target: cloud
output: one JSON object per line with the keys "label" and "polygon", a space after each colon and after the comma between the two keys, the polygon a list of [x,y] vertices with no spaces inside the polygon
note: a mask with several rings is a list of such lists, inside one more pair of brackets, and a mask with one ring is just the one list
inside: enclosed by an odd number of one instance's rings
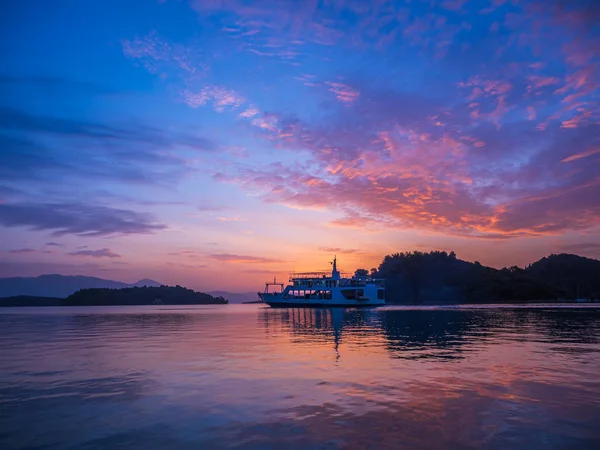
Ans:
{"label": "cloud", "polygon": [[331,253],[348,254],[353,254],[361,252],[357,249],[347,249],[336,247],[319,247],[319,251]]}
{"label": "cloud", "polygon": [[330,85],[329,91],[333,92],[336,96],[339,101],[343,103],[350,104],[357,100],[360,94],[359,92],[342,83],[336,82],[325,82],[329,87]]}
{"label": "cloud", "polygon": [[212,259],[219,261],[225,262],[242,263],[240,264],[249,263],[274,263],[283,262],[282,260],[278,259],[245,255],[240,255],[232,254],[223,253],[219,254],[211,254],[207,256]]}
{"label": "cloud", "polygon": [[600,153],[600,147],[596,147],[598,148],[593,148],[580,153],[575,154],[561,160],[561,162],[565,163],[574,161],[580,159],[584,158]]}
{"label": "cloud", "polygon": [[122,256],[113,252],[107,248],[96,250],[81,250],[73,252],[67,253],[68,255],[75,256],[83,256],[97,258],[119,258]]}
{"label": "cloud", "polygon": [[253,274],[257,274],[264,275],[262,274],[271,275],[276,275],[280,273],[281,272],[270,270],[253,269],[249,269],[247,270],[243,270],[240,272],[246,273]]}
{"label": "cloud", "polygon": [[282,86],[277,64],[303,66],[292,73],[302,100],[300,108],[265,112],[260,105],[266,94],[255,88],[243,90],[244,82],[228,87],[215,77],[193,86],[188,75],[173,59],[175,45],[153,34],[124,49],[128,56],[177,75],[176,90],[190,107],[208,106],[218,112],[229,113],[237,128],[263,139],[268,152],[277,152],[277,162],[267,163],[259,157],[220,166],[213,180],[236,183],[265,200],[299,208],[330,209],[340,214],[328,225],[373,230],[384,228],[425,230],[475,238],[497,240],[586,229],[596,225],[599,204],[596,161],[600,119],[600,62],[596,51],[600,42],[593,20],[600,10],[593,2],[477,2],[457,0],[434,2],[343,1],[339,2],[259,2],[250,6],[242,0],[211,2],[197,0],[191,3],[203,26],[218,26],[216,40],[221,51],[248,52],[244,57],[261,68],[269,93]]}
{"label": "cloud", "polygon": [[187,132],[181,132],[142,125],[116,126],[70,119],[35,115],[16,110],[0,108],[0,147],[0,175],[3,179],[15,181],[25,180],[38,187],[55,187],[57,177],[69,182],[87,181],[91,179],[108,180],[126,184],[142,184],[153,185],[172,184],[178,182],[193,170],[193,164],[185,154],[190,154],[197,160],[217,149],[209,139]]}
{"label": "cloud", "polygon": [[[2,203],[8,199],[9,198],[17,195],[21,193],[19,190],[12,187],[1,185],[0,186],[0,203]],[[0,137],[0,146],[2,145],[2,141]],[[2,162],[2,158],[0,154],[0,162]],[[0,174],[2,165],[0,163]]]}
{"label": "cloud", "polygon": [[236,216],[220,216],[222,217],[218,217],[217,220],[225,222],[245,222],[248,220],[247,219],[242,217]]}
{"label": "cloud", "polygon": [[23,249],[10,250],[9,253],[12,254],[25,254],[36,253],[36,250],[29,248],[21,248]]}
{"label": "cloud", "polygon": [[137,36],[130,40],[125,39],[121,41],[123,52],[127,57],[137,62],[150,72],[168,77],[177,76],[182,76],[191,80],[203,78],[209,70],[201,51],[202,46],[192,42],[187,45],[175,44],[170,44],[154,30],[144,36]]}
{"label": "cloud", "polygon": [[[156,127],[140,125],[133,125],[129,127],[117,126],[73,119],[30,114],[16,109],[0,108],[0,129],[5,130],[59,135],[69,137],[78,137],[110,140],[116,142],[135,142],[141,144],[145,144],[150,148],[162,147],[166,146],[171,147],[181,146],[200,151],[211,151],[215,149],[215,145],[207,139],[200,136],[196,136],[185,133],[173,133]],[[145,152],[138,152],[141,158],[146,158]],[[132,157],[136,154],[131,152]]]}
{"label": "cloud", "polygon": [[[279,146],[294,152],[300,156],[289,164],[275,163],[252,167],[247,164],[241,165],[230,175],[221,175],[221,179],[228,180],[260,193],[264,200],[303,207],[349,210],[346,216],[333,221],[331,225],[373,229],[379,226],[397,228],[426,228],[458,235],[495,239],[552,233],[594,226],[597,222],[593,213],[600,204],[600,200],[592,194],[594,171],[591,165],[574,172],[559,163],[576,160],[572,154],[563,156],[566,149],[589,148],[596,138],[597,126],[565,131],[556,120],[548,130],[553,134],[541,134],[524,113],[521,121],[499,125],[505,115],[497,115],[491,124],[472,118],[467,107],[447,108],[443,99],[415,99],[413,108],[395,100],[403,95],[393,91],[385,95],[364,86],[353,108],[338,114],[336,119],[314,123],[282,118],[278,121],[280,129],[267,136]],[[513,89],[497,82],[491,83],[477,82],[483,87],[481,96],[499,96]],[[570,202],[563,201],[560,192],[579,192],[579,196],[573,195]],[[591,157],[596,151],[576,152],[578,158]],[[580,211],[576,220],[558,220],[562,213],[570,217]],[[281,138],[281,129],[286,127],[287,137]]]}
{"label": "cloud", "polygon": [[[197,108],[208,103],[212,104],[213,107],[216,112],[222,112],[226,110],[234,110],[240,107],[246,100],[234,91],[221,86],[206,86],[198,92],[194,92],[186,89],[182,94],[183,101],[189,106],[193,108]],[[246,111],[241,114],[247,115],[249,111]]]}
{"label": "cloud", "polygon": [[174,256],[181,256],[185,257],[194,258],[198,257],[199,255],[196,251],[192,250],[182,250],[180,251],[167,253],[167,255]]}
{"label": "cloud", "polygon": [[54,236],[61,236],[69,234],[85,236],[108,236],[120,234],[140,234],[153,233],[165,229],[165,225],[155,221],[151,215],[134,211],[90,204],[66,203],[13,203],[11,204],[0,204],[0,224],[7,227],[25,227],[33,230],[46,231],[51,231]]}
{"label": "cloud", "polygon": [[171,266],[178,267],[182,267],[190,269],[199,269],[208,268],[209,266],[205,264],[186,264],[182,263],[166,262],[166,265]]}
{"label": "cloud", "polygon": [[232,209],[231,207],[224,205],[223,205],[202,204],[197,207],[198,210],[202,212],[220,212]]}
{"label": "cloud", "polygon": [[65,245],[63,244],[58,243],[54,242],[47,242],[45,245],[49,247],[65,247]]}

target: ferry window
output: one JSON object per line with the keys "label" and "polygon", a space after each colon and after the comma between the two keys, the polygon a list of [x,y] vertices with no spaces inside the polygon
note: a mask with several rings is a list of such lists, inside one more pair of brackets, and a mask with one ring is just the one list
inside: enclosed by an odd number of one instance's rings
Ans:
{"label": "ferry window", "polygon": [[364,291],[363,289],[359,289],[358,291],[357,289],[357,296],[359,296],[360,297],[364,295]]}
{"label": "ferry window", "polygon": [[384,295],[385,291],[382,289],[378,289],[377,294],[377,298],[381,300],[385,298]]}
{"label": "ferry window", "polygon": [[343,289],[345,290],[341,290],[341,292],[346,299],[355,299],[356,297],[356,290],[352,289]]}

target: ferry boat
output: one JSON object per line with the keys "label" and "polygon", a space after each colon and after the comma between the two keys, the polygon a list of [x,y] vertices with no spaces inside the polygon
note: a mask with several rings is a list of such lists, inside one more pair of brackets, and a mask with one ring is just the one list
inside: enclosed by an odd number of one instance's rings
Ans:
{"label": "ferry boat", "polygon": [[383,279],[375,279],[370,277],[344,276],[337,270],[337,259],[334,257],[332,272],[290,273],[289,285],[284,288],[284,284],[275,281],[265,283],[265,291],[257,294],[263,302],[273,307],[331,307],[335,306],[346,307],[377,306],[385,305],[385,288]]}

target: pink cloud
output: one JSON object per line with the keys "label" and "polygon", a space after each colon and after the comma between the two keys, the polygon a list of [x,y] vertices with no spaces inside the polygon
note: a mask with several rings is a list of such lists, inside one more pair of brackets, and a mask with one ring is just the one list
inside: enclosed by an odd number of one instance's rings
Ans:
{"label": "pink cloud", "polygon": [[189,45],[171,44],[158,35],[157,31],[153,31],[142,37],[137,36],[130,40],[125,39],[121,41],[122,48],[125,56],[140,63],[146,69],[150,72],[161,75],[174,75],[186,77],[188,79],[202,78],[208,70],[207,64],[195,45]]}
{"label": "pink cloud", "polygon": [[210,258],[218,261],[225,262],[244,264],[248,263],[250,264],[273,263],[279,263],[284,261],[277,259],[269,258],[246,255],[242,255],[222,253],[220,254],[211,254],[207,256]]}
{"label": "pink cloud", "polygon": [[330,85],[329,91],[334,93],[339,101],[343,103],[349,104],[354,102],[359,97],[360,93],[346,85],[338,82],[325,82],[329,87]]}
{"label": "pink cloud", "polygon": [[182,250],[180,251],[167,253],[167,255],[172,256],[181,256],[189,258],[196,258],[200,256],[199,253],[193,250]]}
{"label": "pink cloud", "polygon": [[235,110],[245,103],[245,99],[234,91],[220,86],[206,86],[198,92],[193,92],[186,90],[182,92],[182,99],[189,107],[196,108],[211,103],[215,111],[220,112],[227,110]]}
{"label": "pink cloud", "polygon": [[556,77],[529,76],[528,81],[529,83],[527,89],[530,92],[545,87],[557,85],[561,81]]}
{"label": "pink cloud", "polygon": [[600,153],[600,147],[596,147],[585,151],[580,153],[575,154],[561,160],[562,163],[571,162],[580,159],[584,158]]}
{"label": "pink cloud", "polygon": [[[452,1],[430,5],[426,14],[416,14],[413,6],[399,6],[383,1],[370,2],[350,1],[329,2],[326,8],[314,2],[252,2],[227,0],[193,2],[201,20],[217,15],[225,37],[254,58],[275,58],[284,64],[306,62],[315,46],[336,46],[322,59],[335,60],[335,49],[378,48],[395,43],[418,48],[436,71],[448,67],[448,79],[419,93],[405,92],[401,82],[394,89],[376,88],[364,81],[350,80],[342,74],[314,75],[300,69],[289,76],[314,89],[301,89],[316,105],[326,104],[329,109],[314,121],[281,111],[266,113],[235,90],[211,85],[182,90],[184,101],[193,107],[209,105],[217,112],[231,110],[254,127],[251,134],[266,138],[265,144],[281,153],[280,163],[253,166],[252,161],[221,166],[213,179],[237,184],[259,193],[264,200],[298,208],[332,209],[342,216],[330,223],[335,226],[414,228],[492,239],[544,234],[569,229],[569,223],[560,219],[561,211],[573,211],[564,201],[586,210],[571,227],[578,230],[596,223],[588,212],[596,209],[590,198],[591,168],[562,164],[586,157],[598,123],[598,64],[589,27],[592,22],[568,5],[563,19],[560,8],[524,2],[493,2],[484,8],[489,17],[483,28],[491,31],[476,42],[467,42],[472,24],[463,18],[462,10],[476,11],[476,2]],[[169,60],[187,72],[161,43],[143,39],[127,48],[130,57],[153,62]],[[552,30],[554,26],[570,29],[569,40]],[[566,191],[581,193],[586,200],[562,195]],[[457,64],[469,78],[456,76]],[[323,102],[332,94],[341,103]],[[355,17],[351,28],[342,18]]]}

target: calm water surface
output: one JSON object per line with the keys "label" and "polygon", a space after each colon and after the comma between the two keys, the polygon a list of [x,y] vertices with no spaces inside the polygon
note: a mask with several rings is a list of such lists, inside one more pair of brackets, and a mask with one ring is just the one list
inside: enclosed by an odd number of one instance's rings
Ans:
{"label": "calm water surface", "polygon": [[242,449],[380,449],[385,448],[600,449],[600,307],[384,308],[371,310],[271,309],[255,304],[196,307],[47,308],[0,309],[0,449],[155,449],[162,448],[205,449],[237,448]]}

